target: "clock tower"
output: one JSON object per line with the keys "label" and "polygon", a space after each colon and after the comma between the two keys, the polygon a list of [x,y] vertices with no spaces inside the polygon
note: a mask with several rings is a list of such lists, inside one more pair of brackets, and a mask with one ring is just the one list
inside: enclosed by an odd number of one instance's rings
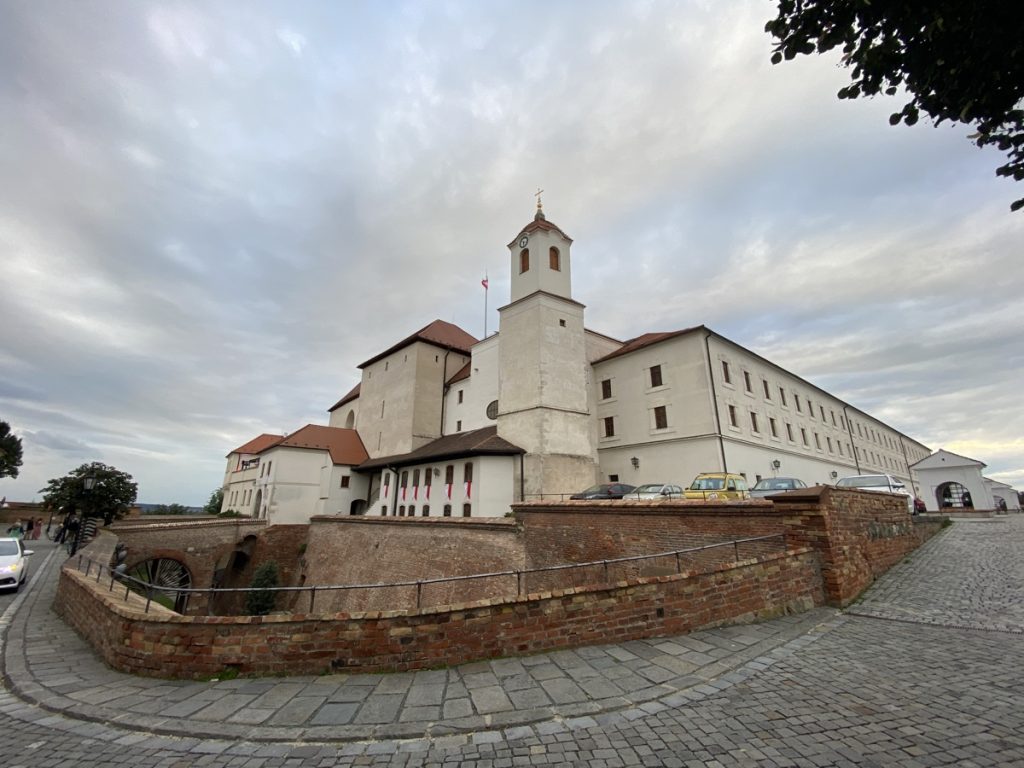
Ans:
{"label": "clock tower", "polygon": [[510,303],[500,309],[499,355],[498,434],[526,451],[521,478],[517,478],[516,490],[530,500],[541,494],[572,494],[593,484],[598,478],[597,454],[588,404],[589,373],[584,334],[584,305],[571,298],[571,239],[556,225],[546,219],[539,199],[535,216],[510,243],[511,292]]}

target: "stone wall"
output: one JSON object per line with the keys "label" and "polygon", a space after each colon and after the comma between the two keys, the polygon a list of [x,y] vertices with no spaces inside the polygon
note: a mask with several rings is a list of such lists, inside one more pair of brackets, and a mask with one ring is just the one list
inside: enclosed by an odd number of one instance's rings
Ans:
{"label": "stone wall", "polygon": [[[311,520],[308,547],[305,553],[305,583],[320,585],[364,585],[385,582],[402,582],[523,569],[524,559],[519,530],[514,520],[485,518],[407,518],[368,515],[364,516],[316,517]],[[516,579],[505,576],[417,586],[317,592],[314,605],[318,611],[352,611],[409,609],[416,607],[418,591],[421,605],[441,605],[516,594]]]}
{"label": "stone wall", "polygon": [[204,678],[232,668],[245,675],[315,674],[332,671],[363,672],[421,669],[507,655],[529,654],[558,648],[676,634],[711,626],[764,619],[821,605],[823,598],[816,554],[805,549],[713,569],[708,572],[642,578],[609,586],[540,593],[516,599],[490,600],[429,610],[252,617],[181,616],[156,607],[146,614],[137,595],[125,602],[121,588],[108,592],[108,581],[87,578],[70,564],[63,567],[54,609],[93,645],[111,667],[151,677]]}

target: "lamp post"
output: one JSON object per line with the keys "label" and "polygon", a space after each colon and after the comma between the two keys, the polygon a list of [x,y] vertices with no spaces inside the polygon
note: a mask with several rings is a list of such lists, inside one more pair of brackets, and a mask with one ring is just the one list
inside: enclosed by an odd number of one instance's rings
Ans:
{"label": "lamp post", "polygon": [[[85,522],[88,517],[88,513],[91,508],[91,497],[90,503],[83,506],[83,514],[76,531],[74,540],[70,554],[73,555],[78,551],[85,526]],[[97,479],[92,473],[83,478],[83,490],[90,498],[95,486]]]}

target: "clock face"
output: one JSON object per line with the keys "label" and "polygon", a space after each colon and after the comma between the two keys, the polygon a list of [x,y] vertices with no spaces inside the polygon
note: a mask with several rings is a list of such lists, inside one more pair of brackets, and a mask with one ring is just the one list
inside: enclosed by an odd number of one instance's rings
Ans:
{"label": "clock face", "polygon": [[529,240],[528,236],[524,234],[520,239],[519,242],[519,246],[524,249],[527,245]]}

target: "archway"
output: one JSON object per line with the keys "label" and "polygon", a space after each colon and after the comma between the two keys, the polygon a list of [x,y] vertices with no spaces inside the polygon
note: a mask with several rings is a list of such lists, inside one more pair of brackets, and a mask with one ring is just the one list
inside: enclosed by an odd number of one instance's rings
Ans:
{"label": "archway", "polygon": [[364,515],[366,511],[366,507],[367,503],[366,500],[360,499],[354,499],[350,505],[350,515]]}
{"label": "archway", "polygon": [[950,481],[941,484],[936,490],[936,499],[937,503],[940,508],[973,508],[973,501],[969,491],[966,487],[959,483],[954,481]]}
{"label": "archway", "polygon": [[152,600],[180,614],[185,614],[190,593],[175,591],[181,589],[188,589],[192,587],[192,580],[190,572],[181,561],[168,558],[153,558],[139,563],[126,573],[146,586],[133,582],[129,582],[132,589],[142,595],[150,596]]}

